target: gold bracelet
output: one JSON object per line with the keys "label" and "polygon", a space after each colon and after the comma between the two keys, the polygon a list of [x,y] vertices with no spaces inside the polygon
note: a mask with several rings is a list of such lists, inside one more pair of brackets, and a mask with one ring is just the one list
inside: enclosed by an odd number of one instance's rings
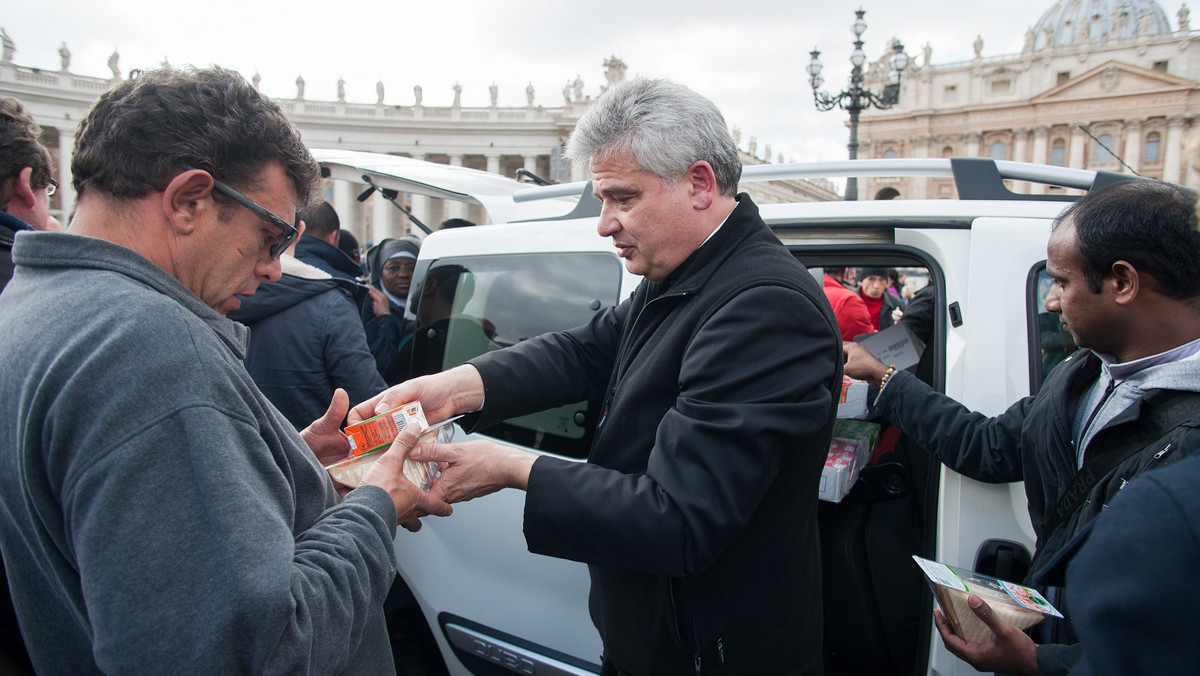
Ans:
{"label": "gold bracelet", "polygon": [[881,392],[886,385],[891,376],[893,375],[896,370],[896,366],[891,364],[887,370],[881,378],[880,383],[880,388]]}

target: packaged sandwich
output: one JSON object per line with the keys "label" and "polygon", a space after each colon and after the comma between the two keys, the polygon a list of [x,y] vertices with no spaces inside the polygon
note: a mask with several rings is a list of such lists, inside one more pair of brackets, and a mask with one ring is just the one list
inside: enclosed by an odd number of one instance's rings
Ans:
{"label": "packaged sandwich", "polygon": [[[358,487],[369,469],[389,447],[402,430],[413,424],[422,431],[417,443],[449,443],[453,437],[453,428],[450,424],[457,416],[431,427],[427,423],[420,402],[411,402],[357,424],[347,426],[344,432],[350,441],[352,449],[352,457],[325,467],[334,481],[351,488]],[[403,470],[408,480],[427,492],[432,482],[438,475],[437,462],[420,462],[406,457]]]}
{"label": "packaged sandwich", "polygon": [[973,594],[984,600],[1000,619],[1022,630],[1041,622],[1046,615],[1063,617],[1037,590],[993,577],[913,556],[926,575],[940,607],[947,618],[956,635],[971,643],[983,643],[993,632],[968,606],[968,597]]}

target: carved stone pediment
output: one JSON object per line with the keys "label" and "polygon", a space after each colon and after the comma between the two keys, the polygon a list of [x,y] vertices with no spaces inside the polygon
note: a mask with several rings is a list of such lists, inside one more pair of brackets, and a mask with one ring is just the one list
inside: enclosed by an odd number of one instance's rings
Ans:
{"label": "carved stone pediment", "polygon": [[1197,88],[1196,82],[1183,78],[1115,61],[1108,61],[1034,97],[1032,102],[1045,102],[1159,92],[1172,92]]}

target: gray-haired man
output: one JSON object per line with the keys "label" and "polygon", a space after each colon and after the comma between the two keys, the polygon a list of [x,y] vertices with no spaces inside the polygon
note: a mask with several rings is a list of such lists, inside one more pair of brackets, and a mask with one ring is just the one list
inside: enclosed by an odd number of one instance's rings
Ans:
{"label": "gray-haired man", "polygon": [[711,102],[681,86],[663,81],[636,80],[615,85],[583,116],[566,147],[572,161],[590,166],[595,194],[603,203],[597,232],[612,239],[628,270],[646,278],[627,301],[598,313],[586,326],[529,340],[434,376],[410,380],[352,411],[351,420],[411,399],[421,399],[433,421],[479,409],[477,426],[586,398],[604,402],[588,463],[577,463],[485,442],[419,447],[413,454],[449,463],[432,493],[453,503],[510,487],[527,490],[524,529],[530,551],[589,563],[592,615],[604,641],[604,674],[820,674],[821,602],[816,516],[818,479],[831,435],[842,363],[837,326],[820,287],[765,226],[748,196],[735,193],[742,168],[723,117]]}

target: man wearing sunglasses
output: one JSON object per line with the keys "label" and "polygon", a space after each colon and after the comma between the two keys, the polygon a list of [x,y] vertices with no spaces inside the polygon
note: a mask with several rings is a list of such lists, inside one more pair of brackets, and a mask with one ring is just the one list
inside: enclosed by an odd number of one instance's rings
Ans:
{"label": "man wearing sunglasses", "polygon": [[298,235],[294,216],[313,191],[319,170],[281,110],[231,70],[166,68],[123,81],[101,96],[78,129],[72,167],[78,204],[68,233],[24,233],[14,245],[15,274],[0,300],[0,351],[11,356],[0,375],[0,538],[19,622],[37,673],[395,673],[382,606],[395,574],[393,538],[397,521],[416,531],[418,513],[448,515],[449,507],[415,488],[402,474],[402,454],[385,454],[361,487],[339,498],[321,464],[348,454],[349,444],[337,428],[349,405],[339,392],[325,416],[298,433],[257,388],[243,366],[248,330],[224,316],[263,283],[280,278],[280,255]]}

